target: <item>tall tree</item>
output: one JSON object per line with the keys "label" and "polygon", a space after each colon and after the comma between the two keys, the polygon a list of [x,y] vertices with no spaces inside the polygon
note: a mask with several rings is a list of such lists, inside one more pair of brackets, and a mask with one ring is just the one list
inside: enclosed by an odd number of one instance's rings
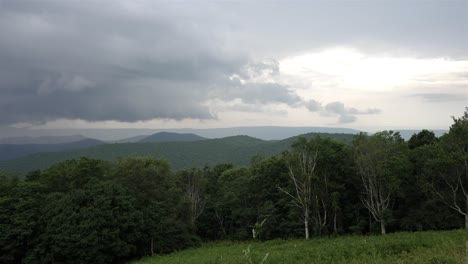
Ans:
{"label": "tall tree", "polygon": [[342,182],[344,174],[349,174],[346,167],[347,163],[346,160],[348,157],[345,151],[345,145],[342,143],[329,138],[316,137],[312,140],[317,147],[318,153],[316,169],[313,174],[313,205],[312,203],[313,216],[319,236],[320,235],[328,233],[328,228],[331,226],[336,234],[338,227],[338,215],[340,211],[340,199],[343,194],[344,187]]}
{"label": "tall tree", "polygon": [[452,117],[454,123],[450,127],[449,133],[441,138],[441,143],[436,150],[437,152],[432,159],[427,162],[427,172],[431,176],[426,184],[433,195],[447,206],[457,212],[465,218],[465,228],[468,229],[468,106],[462,117],[458,118]]}
{"label": "tall tree", "polygon": [[294,150],[290,153],[286,154],[286,156],[288,167],[288,173],[294,189],[294,191],[287,190],[283,187],[279,186],[279,189],[291,198],[294,204],[302,210],[302,219],[304,226],[305,239],[309,239],[309,234],[310,210],[313,199],[312,191],[313,193],[313,177],[317,162],[318,150],[314,141],[308,141],[305,137],[300,137],[292,146]]}
{"label": "tall tree", "polygon": [[187,209],[182,202],[183,193],[176,186],[175,178],[172,174],[168,162],[152,158],[129,158],[117,162],[114,176],[116,181],[123,186],[126,186],[136,199],[137,205],[144,214],[143,222],[141,223],[146,229],[144,237],[147,244],[141,247],[147,249],[143,254],[147,253],[151,254],[170,251],[185,246],[191,238],[188,233],[189,224],[186,218]]}
{"label": "tall tree", "polygon": [[363,204],[369,211],[375,220],[380,222],[381,230],[381,234],[386,234],[386,218],[392,206],[392,200],[396,190],[398,189],[402,175],[409,174],[410,166],[407,153],[407,147],[404,141],[401,137],[398,132],[388,131],[383,131],[370,136],[364,133],[357,134],[353,142],[355,155],[355,160],[361,179],[363,190],[361,200]]}
{"label": "tall tree", "polygon": [[286,238],[295,237],[303,235],[303,225],[297,221],[298,213],[295,205],[291,204],[289,196],[278,190],[278,186],[283,185],[289,181],[288,170],[287,164],[285,160],[282,156],[274,156],[255,163],[251,168],[252,178],[249,188],[251,195],[257,209],[256,214],[256,219],[259,224],[267,219],[262,226],[262,232],[259,239]]}
{"label": "tall tree", "polygon": [[203,171],[199,169],[191,169],[177,172],[178,181],[185,193],[186,200],[189,204],[190,214],[190,221],[192,228],[196,229],[196,221],[202,213],[205,207],[206,202],[206,198],[204,196],[206,181]]}

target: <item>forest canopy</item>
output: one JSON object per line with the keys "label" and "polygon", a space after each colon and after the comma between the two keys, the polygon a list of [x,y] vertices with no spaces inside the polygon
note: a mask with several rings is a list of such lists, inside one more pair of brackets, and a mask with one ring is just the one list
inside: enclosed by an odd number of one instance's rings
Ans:
{"label": "forest canopy", "polygon": [[64,161],[43,170],[30,171],[24,179],[0,172],[0,263],[44,263],[51,262],[70,263],[77,259],[86,262],[101,263],[122,262],[148,255],[170,252],[197,245],[203,241],[292,238],[354,234],[384,233],[400,231],[441,230],[468,227],[468,107],[461,117],[455,117],[448,133],[438,138],[431,131],[425,130],[413,135],[409,141],[404,141],[399,134],[392,131],[383,131],[370,135],[363,133],[356,135],[350,145],[330,138],[299,138],[292,146],[291,150],[271,157],[252,159],[251,166],[241,167],[225,164],[173,171],[166,161],[153,158],[134,157],[115,161],[107,161],[83,157]]}

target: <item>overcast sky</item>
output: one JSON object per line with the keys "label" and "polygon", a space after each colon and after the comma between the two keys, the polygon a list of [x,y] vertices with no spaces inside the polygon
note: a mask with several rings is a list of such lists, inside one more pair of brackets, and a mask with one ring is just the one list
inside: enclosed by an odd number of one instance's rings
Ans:
{"label": "overcast sky", "polygon": [[127,127],[150,128],[260,126],[318,126],[347,127],[368,130],[396,128],[433,128],[446,129],[451,123],[451,116],[461,116],[468,103],[468,0],[411,1],[379,0],[357,1],[197,1],[139,1],[132,0],[92,1],[0,0],[0,126],[43,128],[116,128]]}

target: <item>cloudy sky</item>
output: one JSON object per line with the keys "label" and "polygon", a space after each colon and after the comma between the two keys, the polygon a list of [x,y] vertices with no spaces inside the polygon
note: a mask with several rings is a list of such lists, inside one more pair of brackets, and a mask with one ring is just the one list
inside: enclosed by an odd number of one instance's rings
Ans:
{"label": "cloudy sky", "polygon": [[258,126],[316,126],[347,127],[368,130],[395,128],[432,128],[446,129],[451,123],[450,116],[461,116],[468,103],[468,0],[407,1],[368,0],[364,1],[214,1],[150,1],[128,0],[96,1],[0,0],[0,126],[43,128],[120,128],[125,127],[154,128]]}

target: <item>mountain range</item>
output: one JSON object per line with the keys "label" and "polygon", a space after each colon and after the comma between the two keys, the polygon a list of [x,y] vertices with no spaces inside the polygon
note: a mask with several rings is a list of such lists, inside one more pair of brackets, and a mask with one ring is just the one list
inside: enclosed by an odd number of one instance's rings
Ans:
{"label": "mountain range", "polygon": [[1,138],[0,140],[0,144],[24,145],[27,144],[59,144],[75,142],[87,139],[87,138],[81,135],[66,135],[64,136],[45,136],[33,137],[27,136],[13,137]]}
{"label": "mountain range", "polygon": [[138,141],[139,142],[143,143],[148,142],[188,142],[193,141],[206,140],[207,138],[202,137],[192,133],[179,133],[163,132],[159,132],[152,135],[143,138]]}
{"label": "mountain range", "polygon": [[[92,147],[82,149],[60,152],[38,153],[10,160],[0,161],[0,171],[15,172],[22,174],[32,170],[46,168],[57,162],[69,159],[78,158],[84,156],[91,158],[107,160],[114,160],[134,156],[153,157],[167,160],[173,169],[181,169],[195,167],[202,167],[206,165],[214,165],[220,163],[231,163],[237,166],[246,166],[250,164],[253,157],[257,156],[266,157],[280,153],[290,148],[291,144],[296,140],[297,136],[281,140],[272,140],[268,141],[244,135],[214,139],[209,139],[193,141],[152,142],[103,144]],[[349,134],[308,133],[302,136],[310,138],[315,136],[328,137],[347,143],[351,142],[353,135]]]}
{"label": "mountain range", "polygon": [[0,144],[0,160],[7,160],[28,155],[30,154],[46,152],[59,152],[87,148],[103,144],[106,142],[94,139],[85,139],[69,143],[43,144]]}

